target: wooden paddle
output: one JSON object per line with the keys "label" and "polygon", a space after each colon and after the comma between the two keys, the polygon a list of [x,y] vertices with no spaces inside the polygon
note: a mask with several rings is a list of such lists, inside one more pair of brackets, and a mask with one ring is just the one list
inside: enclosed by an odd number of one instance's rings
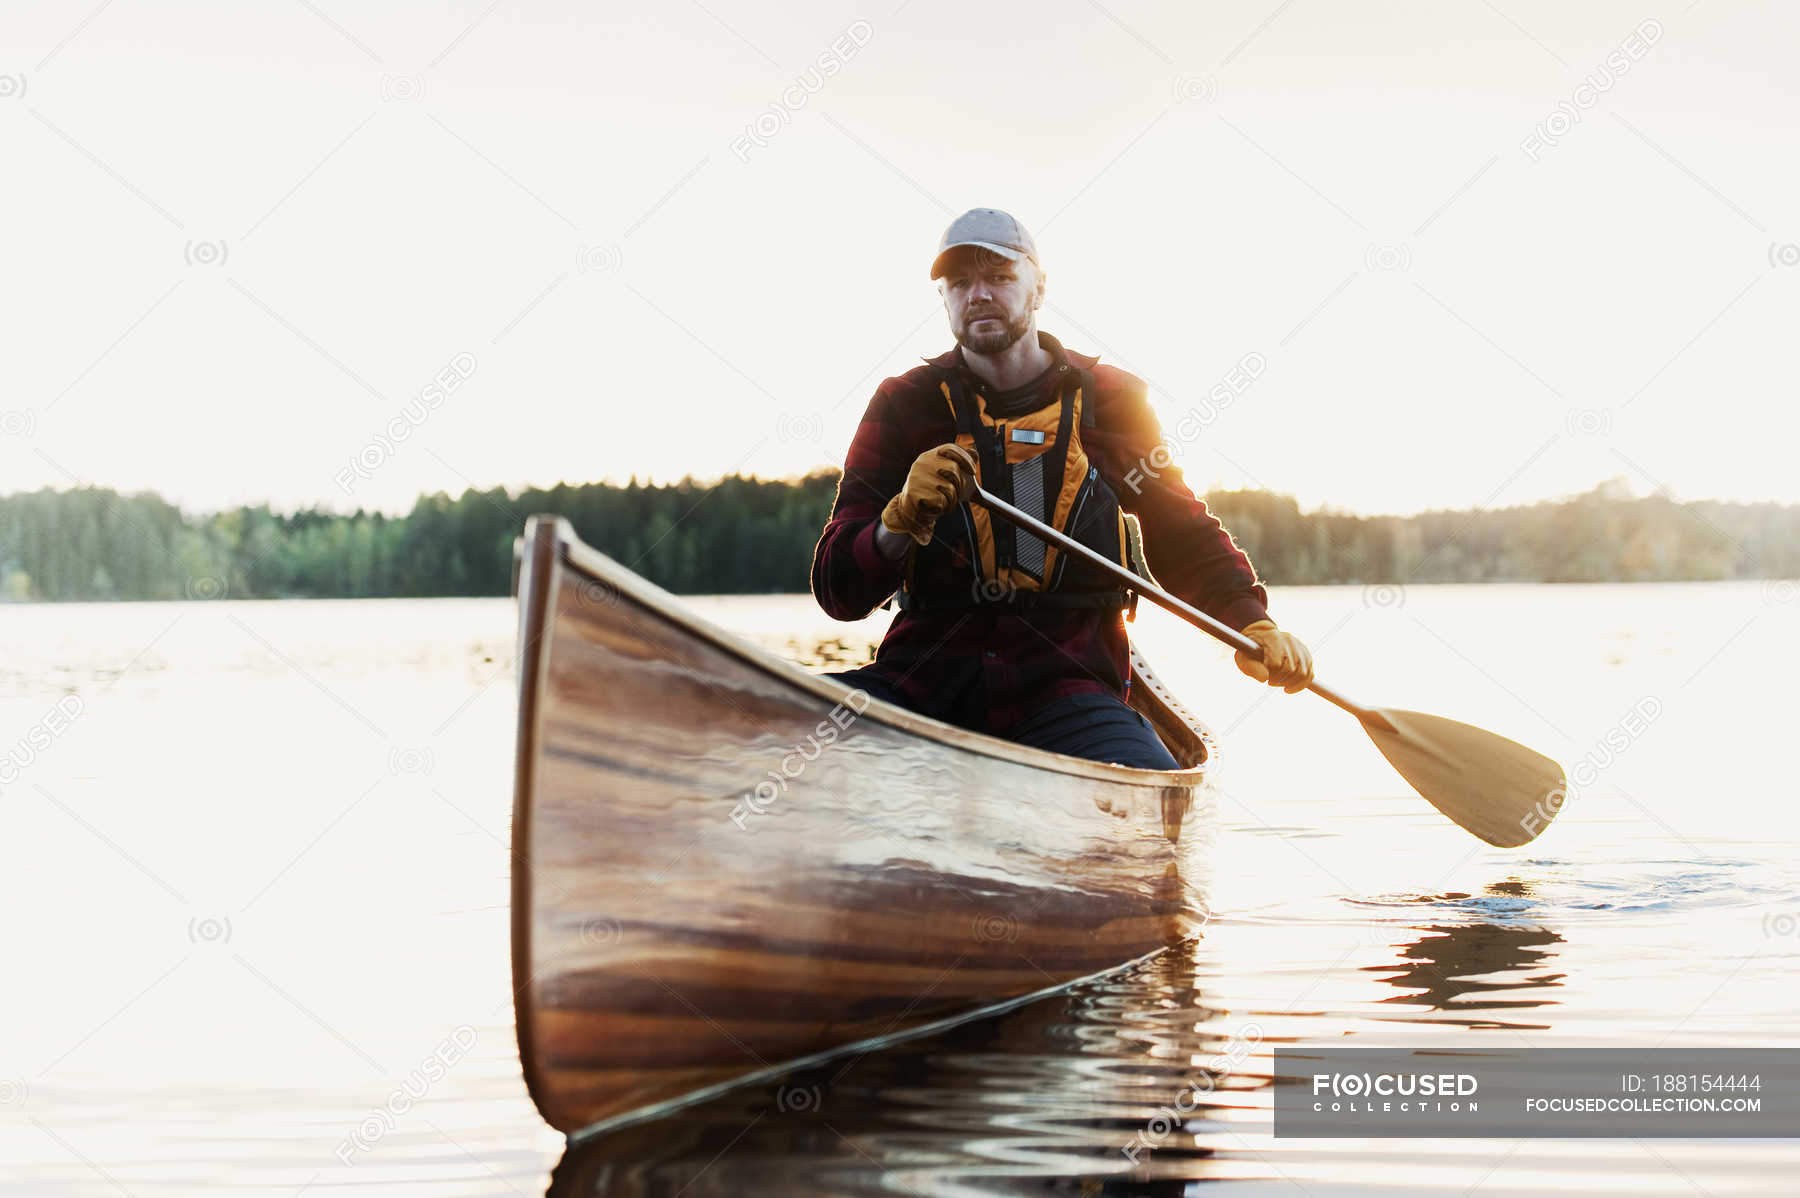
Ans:
{"label": "wooden paddle", "polygon": [[[1315,679],[1306,688],[1356,717],[1377,748],[1404,779],[1444,815],[1485,842],[1502,847],[1515,847],[1533,841],[1557,814],[1566,798],[1565,772],[1557,763],[1529,748],[1481,728],[1424,713],[1359,705]],[[1260,658],[1261,650],[1254,641],[1143,578],[977,486],[971,498],[1019,527],[1102,570],[1140,594],[1234,648]]]}

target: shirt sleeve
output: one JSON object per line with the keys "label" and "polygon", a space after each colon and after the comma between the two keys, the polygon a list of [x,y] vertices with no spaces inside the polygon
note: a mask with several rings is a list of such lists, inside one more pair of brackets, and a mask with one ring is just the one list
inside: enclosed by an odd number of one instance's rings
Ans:
{"label": "shirt sleeve", "polygon": [[1146,558],[1159,581],[1169,591],[1236,630],[1269,617],[1267,593],[1247,555],[1200,498],[1189,489],[1162,446],[1160,426],[1148,401],[1146,384],[1134,377],[1125,375],[1125,384],[1109,395],[1103,388],[1094,429],[1083,431],[1084,442],[1101,448],[1100,465],[1124,509],[1137,515],[1143,527]]}
{"label": "shirt sleeve", "polygon": [[876,392],[860,421],[848,452],[831,515],[816,546],[810,575],[812,593],[823,610],[834,619],[850,621],[864,618],[899,588],[904,559],[892,560],[881,553],[875,540],[880,514],[889,500],[903,488],[912,460],[895,421],[890,393],[885,382]]}

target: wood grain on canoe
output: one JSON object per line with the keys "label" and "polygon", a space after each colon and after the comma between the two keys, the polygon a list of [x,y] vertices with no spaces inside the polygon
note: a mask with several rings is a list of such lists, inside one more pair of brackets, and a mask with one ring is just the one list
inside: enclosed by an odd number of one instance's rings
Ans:
{"label": "wood grain on canoe", "polygon": [[561,518],[533,517],[519,546],[520,694],[514,813],[513,962],[520,1053],[529,1089],[548,1122],[570,1131],[811,1056],[975,1011],[1115,967],[1194,934],[1205,920],[1202,871],[1209,833],[1211,739],[1134,658],[1133,698],[1187,769],[1159,773],[1071,759],[954,728],[848,690],[705,623],[672,597],[581,543]]}

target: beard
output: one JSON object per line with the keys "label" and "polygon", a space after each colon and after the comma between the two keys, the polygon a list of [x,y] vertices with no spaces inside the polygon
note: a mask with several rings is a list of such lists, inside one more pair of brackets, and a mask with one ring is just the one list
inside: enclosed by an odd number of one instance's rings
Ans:
{"label": "beard", "polygon": [[[968,351],[989,355],[1000,353],[1024,336],[1031,324],[1031,309],[1027,308],[1016,319],[1009,313],[991,309],[974,318],[965,317],[961,327],[956,330],[956,340]],[[984,317],[995,317],[999,326],[979,332],[972,332],[973,324]]]}

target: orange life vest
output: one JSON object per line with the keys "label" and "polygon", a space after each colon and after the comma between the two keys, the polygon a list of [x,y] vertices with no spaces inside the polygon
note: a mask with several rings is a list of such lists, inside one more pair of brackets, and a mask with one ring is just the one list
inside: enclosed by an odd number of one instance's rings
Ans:
{"label": "orange life vest", "polygon": [[[1123,514],[1117,496],[1084,451],[1079,430],[1094,427],[1092,372],[1071,366],[1051,402],[1023,414],[999,417],[989,411],[985,395],[971,394],[957,371],[939,368],[938,385],[957,429],[956,442],[975,454],[981,487],[1111,560],[1129,567]],[[1096,568],[998,517],[980,504],[963,503],[937,522],[934,541],[910,554],[900,601],[902,608],[955,608],[1002,602],[1019,607],[1126,607],[1129,593]],[[918,552],[961,552],[967,565],[965,593],[921,594],[914,589],[912,564]]]}

